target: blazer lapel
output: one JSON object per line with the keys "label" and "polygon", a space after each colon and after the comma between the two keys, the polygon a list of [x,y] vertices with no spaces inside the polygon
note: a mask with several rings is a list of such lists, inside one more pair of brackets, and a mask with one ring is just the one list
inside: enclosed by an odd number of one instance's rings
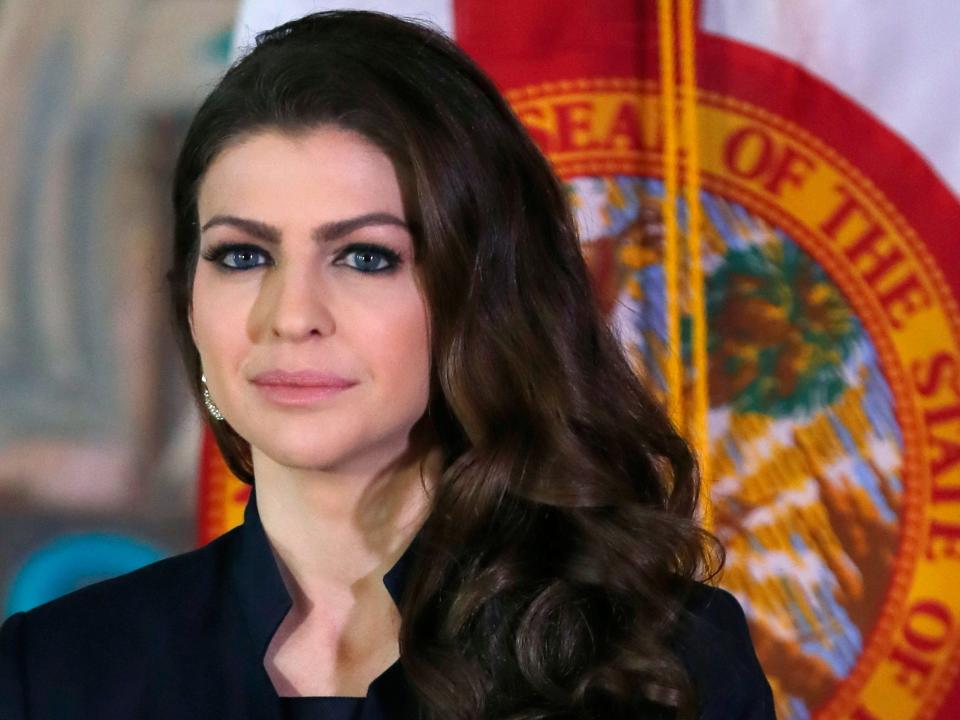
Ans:
{"label": "blazer lapel", "polygon": [[281,714],[279,699],[263,664],[270,641],[293,604],[284,584],[259,517],[254,490],[250,495],[245,511],[239,546],[230,568],[233,584],[234,596],[239,606],[244,639],[237,641],[242,647],[236,648],[243,658],[244,695],[246,712],[237,716],[259,720],[280,720]]}

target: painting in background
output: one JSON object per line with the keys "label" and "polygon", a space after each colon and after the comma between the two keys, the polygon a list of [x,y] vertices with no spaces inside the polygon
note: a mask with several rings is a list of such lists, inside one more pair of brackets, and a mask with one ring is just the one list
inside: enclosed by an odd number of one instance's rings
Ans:
{"label": "painting in background", "polygon": [[164,276],[169,250],[168,185],[178,141],[192,110],[227,64],[236,3],[229,0],[100,0],[78,3],[67,0],[9,0],[0,7],[0,57],[6,76],[0,91],[0,145],[4,150],[4,171],[0,177],[0,394],[0,613],[6,615],[100,578],[111,576],[193,545],[200,421],[184,386],[167,314]]}

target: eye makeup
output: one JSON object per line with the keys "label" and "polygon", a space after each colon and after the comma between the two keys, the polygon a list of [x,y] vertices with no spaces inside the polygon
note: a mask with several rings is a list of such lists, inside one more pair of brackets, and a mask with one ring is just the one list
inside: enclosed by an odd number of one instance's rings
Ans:
{"label": "eye makeup", "polygon": [[366,243],[351,243],[338,252],[336,256],[336,264],[341,264],[366,274],[375,273],[391,272],[401,264],[402,260],[399,254],[391,249],[378,244]]}
{"label": "eye makeup", "polygon": [[269,253],[257,245],[248,243],[234,243],[226,242],[213,245],[204,250],[201,255],[203,259],[215,264],[218,268],[228,271],[243,271],[274,263]]}
{"label": "eye makeup", "polygon": [[[351,268],[362,274],[376,274],[392,272],[403,263],[399,253],[385,246],[374,243],[351,243],[338,251],[334,257],[334,264]],[[214,264],[219,269],[229,272],[244,271],[275,264],[272,255],[257,244],[224,242],[212,245],[204,250],[201,255],[203,259]]]}

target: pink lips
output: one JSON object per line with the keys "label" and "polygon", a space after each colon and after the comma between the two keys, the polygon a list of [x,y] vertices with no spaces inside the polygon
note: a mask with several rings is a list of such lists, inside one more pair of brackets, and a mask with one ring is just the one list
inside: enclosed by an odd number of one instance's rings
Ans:
{"label": "pink lips", "polygon": [[310,405],[335,395],[353,386],[357,382],[336,375],[307,370],[296,371],[270,370],[255,375],[250,381],[270,400],[281,405],[299,406]]}

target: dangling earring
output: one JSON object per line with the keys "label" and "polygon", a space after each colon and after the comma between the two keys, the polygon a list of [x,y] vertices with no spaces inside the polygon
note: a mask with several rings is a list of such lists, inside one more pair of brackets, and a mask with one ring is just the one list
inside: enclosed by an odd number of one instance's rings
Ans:
{"label": "dangling earring", "polygon": [[220,421],[224,420],[224,417],[220,410],[213,401],[206,383],[205,375],[201,374],[202,398],[205,406],[209,413],[215,420]]}

